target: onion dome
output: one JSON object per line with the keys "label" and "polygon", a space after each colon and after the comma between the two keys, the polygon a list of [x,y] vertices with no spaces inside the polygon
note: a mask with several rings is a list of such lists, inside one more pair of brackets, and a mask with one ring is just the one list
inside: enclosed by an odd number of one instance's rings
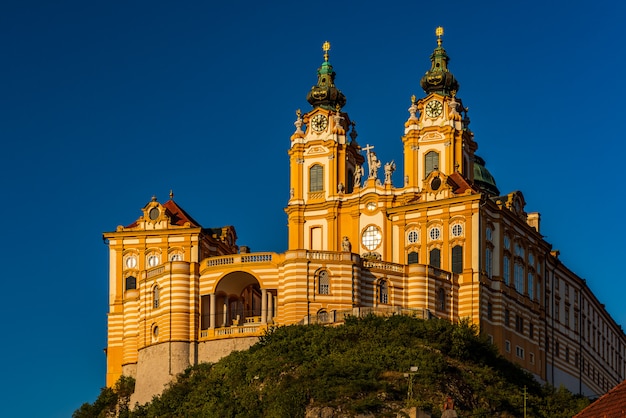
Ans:
{"label": "onion dome", "polygon": [[443,34],[443,27],[437,27],[436,32],[438,45],[430,57],[432,65],[430,70],[425,73],[420,82],[420,85],[427,94],[436,93],[446,96],[451,96],[453,91],[459,90],[459,85],[454,76],[447,68],[449,58],[444,48],[441,46],[442,42],[441,37]]}
{"label": "onion dome", "polygon": [[330,43],[326,41],[323,45],[324,55],[324,61],[317,71],[318,79],[317,85],[312,87],[307,96],[307,101],[314,107],[321,107],[328,110],[335,110],[338,105],[340,109],[346,105],[346,96],[335,86],[334,81],[336,75],[329,61],[329,57]]}
{"label": "onion dome", "polygon": [[474,155],[474,184],[482,191],[490,195],[494,196],[498,196],[500,192],[496,185],[496,181],[489,171],[485,166],[485,160],[477,155]]}

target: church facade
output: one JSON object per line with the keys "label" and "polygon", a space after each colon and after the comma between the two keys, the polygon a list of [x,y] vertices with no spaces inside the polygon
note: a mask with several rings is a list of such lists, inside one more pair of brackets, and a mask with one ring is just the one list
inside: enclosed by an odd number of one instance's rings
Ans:
{"label": "church facade", "polygon": [[[626,378],[626,336],[581,278],[564,266],[540,232],[540,214],[526,212],[524,196],[518,191],[502,194],[477,151],[478,146],[469,127],[468,111],[456,94],[460,85],[450,70],[438,28],[437,45],[430,58],[431,66],[420,82],[425,96],[411,99],[401,144],[404,157],[404,173],[397,173],[395,163],[379,161],[372,145],[358,143],[355,125],[343,110],[347,99],[334,83],[335,72],[329,60],[329,43],[324,44],[324,58],[307,98],[313,109],[306,113],[298,112],[288,151],[290,159],[290,197],[285,211],[288,219],[288,250],[284,253],[254,252],[238,246],[234,227],[204,228],[172,199],[160,204],[154,197],[134,223],[104,234],[109,247],[109,299],[107,361],[107,385],[111,386],[122,374],[136,377],[135,402],[147,402],[186,367],[205,361],[215,361],[233,350],[248,348],[268,327],[301,323],[341,323],[346,315],[405,314],[426,318],[438,317],[455,322],[467,318],[500,349],[501,354],[535,375],[540,380],[589,396],[601,395]],[[402,187],[392,184],[392,176],[401,176]]]}

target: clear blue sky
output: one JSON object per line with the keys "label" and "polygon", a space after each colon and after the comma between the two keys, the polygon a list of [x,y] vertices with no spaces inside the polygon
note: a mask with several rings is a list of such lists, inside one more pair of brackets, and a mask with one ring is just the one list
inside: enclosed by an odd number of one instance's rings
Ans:
{"label": "clear blue sky", "polygon": [[374,144],[380,160],[402,162],[401,136],[412,94],[423,96],[418,80],[429,67],[429,56],[435,46],[434,27],[445,26],[444,46],[451,58],[450,67],[461,85],[458,95],[468,107],[479,150],[503,193],[522,189],[529,210],[542,212],[542,230],[567,265],[585,279],[620,325],[626,323],[624,257],[622,230],[624,199],[620,180],[625,158],[624,75],[626,33],[623,28],[626,6],[618,0],[577,1],[465,2],[295,2],[33,1],[5,2],[0,11],[0,137],[1,141],[3,290],[2,317],[3,417],[67,417],[84,402],[93,402],[104,383],[107,299],[107,250],[100,233],[134,221],[153,194],[163,203],[173,188],[176,201],[206,227],[236,225],[240,243],[257,251],[285,251],[287,243],[285,205],[288,198],[288,150],[296,109],[310,110],[305,96],[315,81],[324,41],[331,41],[330,60],[337,73],[336,84],[348,98],[346,110],[357,123],[360,144]]}

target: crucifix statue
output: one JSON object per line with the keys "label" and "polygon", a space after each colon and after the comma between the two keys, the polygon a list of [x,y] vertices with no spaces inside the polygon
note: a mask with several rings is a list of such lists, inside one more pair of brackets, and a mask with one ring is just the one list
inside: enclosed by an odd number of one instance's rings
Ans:
{"label": "crucifix statue", "polygon": [[381,163],[378,159],[375,153],[371,150],[375,147],[368,145],[362,149],[366,151],[369,171],[368,179],[377,179],[377,170],[381,167]]}

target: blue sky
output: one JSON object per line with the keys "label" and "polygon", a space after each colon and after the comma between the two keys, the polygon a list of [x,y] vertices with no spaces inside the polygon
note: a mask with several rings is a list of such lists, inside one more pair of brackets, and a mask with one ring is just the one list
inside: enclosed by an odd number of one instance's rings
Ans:
{"label": "blue sky", "polygon": [[572,270],[585,279],[620,325],[626,323],[622,228],[624,199],[620,181],[625,153],[623,102],[626,33],[623,29],[624,2],[602,0],[594,2],[520,2],[284,2],[44,1],[5,2],[0,11],[0,120],[3,236],[2,245],[4,303],[0,305],[3,333],[0,352],[5,360],[0,391],[9,401],[2,404],[7,417],[67,417],[84,402],[93,402],[104,383],[107,298],[107,251],[101,233],[134,221],[153,194],[163,203],[172,188],[177,202],[206,227],[235,225],[240,243],[258,251],[285,251],[287,243],[285,205],[288,198],[288,150],[296,109],[309,110],[305,97],[316,78],[324,41],[331,41],[330,60],[337,73],[336,84],[348,98],[345,109],[357,123],[360,144],[373,144],[381,161],[395,160],[402,173],[402,134],[411,95],[423,96],[418,80],[429,67],[436,26],[445,26],[444,45],[451,59],[449,67],[461,84],[458,94],[468,108],[479,151],[503,193],[521,189],[527,200],[527,210],[542,213],[542,232]]}

